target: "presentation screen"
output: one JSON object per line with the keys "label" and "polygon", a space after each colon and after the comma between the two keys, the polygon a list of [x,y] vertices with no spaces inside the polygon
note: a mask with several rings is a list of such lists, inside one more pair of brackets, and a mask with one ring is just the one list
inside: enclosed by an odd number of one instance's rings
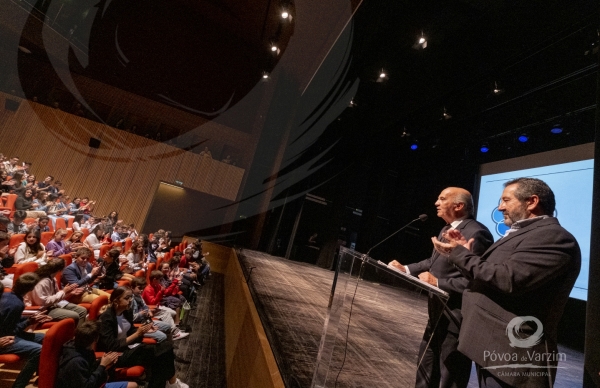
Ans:
{"label": "presentation screen", "polygon": [[512,179],[520,177],[533,177],[538,178],[546,182],[554,192],[556,199],[556,211],[554,215],[559,221],[561,225],[575,236],[581,248],[582,258],[581,271],[570,296],[582,300],[587,300],[590,250],[592,202],[593,188],[593,144],[584,145],[486,164],[482,165],[480,169],[480,183],[477,204],[477,219],[488,227],[497,241],[503,235],[508,228],[504,223],[502,213],[498,211],[498,207],[504,183]]}

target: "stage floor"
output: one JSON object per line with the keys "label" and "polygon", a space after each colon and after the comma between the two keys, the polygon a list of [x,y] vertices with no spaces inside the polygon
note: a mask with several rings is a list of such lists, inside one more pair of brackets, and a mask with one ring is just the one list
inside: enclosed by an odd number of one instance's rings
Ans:
{"label": "stage floor", "polygon": [[[247,269],[254,266],[248,283],[287,388],[309,388],[311,383],[327,309],[334,272],[310,264],[292,261],[255,251],[242,250],[240,256],[242,267]],[[349,333],[350,338],[346,360],[338,379],[337,387],[413,387],[416,356],[408,353],[403,349],[418,349],[422,332],[422,326],[404,324],[401,330],[405,333],[413,329],[409,340],[396,329],[401,323],[397,317],[405,316],[393,299],[385,297],[386,289],[375,283],[364,281],[358,286],[375,289],[383,296],[376,299],[362,302],[376,303],[374,316],[361,314],[360,301],[355,302]],[[555,388],[577,388],[582,386],[583,364],[583,354],[560,346],[560,351],[567,354],[567,362],[560,363]],[[337,375],[344,351],[335,351],[333,357]],[[414,323],[427,316],[419,317],[420,308],[410,312]],[[478,387],[473,367],[469,388]],[[347,314],[339,322],[347,322]]]}

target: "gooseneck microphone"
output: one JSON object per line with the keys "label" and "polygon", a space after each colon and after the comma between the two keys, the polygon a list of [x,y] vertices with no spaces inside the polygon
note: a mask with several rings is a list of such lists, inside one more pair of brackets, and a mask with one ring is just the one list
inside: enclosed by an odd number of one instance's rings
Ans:
{"label": "gooseneck microphone", "polygon": [[368,256],[371,251],[378,246],[389,239],[412,224],[417,221],[420,221],[425,222],[428,218],[429,217],[425,214],[421,214],[415,219],[411,221],[381,241],[369,249],[365,255]]}

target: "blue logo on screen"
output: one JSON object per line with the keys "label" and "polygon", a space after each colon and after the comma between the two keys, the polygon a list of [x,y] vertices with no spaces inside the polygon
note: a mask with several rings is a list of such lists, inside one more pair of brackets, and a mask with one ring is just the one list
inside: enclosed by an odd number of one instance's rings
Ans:
{"label": "blue logo on screen", "polygon": [[[504,217],[502,212],[498,210],[498,205],[492,212],[491,217],[493,221],[496,225],[495,229],[498,236],[502,237],[505,235],[506,231],[510,229],[510,227],[505,224],[504,221]],[[553,216],[557,218],[557,210],[555,210]]]}
{"label": "blue logo on screen", "polygon": [[492,212],[491,217],[493,221],[496,225],[495,229],[497,234],[502,237],[510,227],[505,224],[504,221],[504,217],[502,212],[498,210],[498,205]]}

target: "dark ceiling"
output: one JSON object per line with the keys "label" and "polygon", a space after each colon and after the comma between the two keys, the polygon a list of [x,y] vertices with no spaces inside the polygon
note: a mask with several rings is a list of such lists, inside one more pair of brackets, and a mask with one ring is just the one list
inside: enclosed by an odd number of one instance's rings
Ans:
{"label": "dark ceiling", "polygon": [[[419,151],[498,143],[502,149],[514,149],[515,136],[526,131],[533,140],[543,138],[543,147],[558,147],[592,140],[597,70],[598,4],[593,0],[497,1],[395,1],[363,1],[355,14],[351,69],[347,78],[361,80],[353,108],[348,108],[332,126],[350,133],[362,132],[357,139],[381,138],[396,152],[406,153],[413,142],[418,141]],[[282,21],[279,14],[284,3],[277,0],[245,1],[100,1],[45,1],[39,0],[21,36],[21,45],[31,48],[32,56],[20,55],[20,80],[34,79],[41,63],[50,55],[41,38],[40,21],[44,19],[78,46],[89,49],[89,67],[81,67],[74,51],[65,59],[72,71],[159,101],[180,104],[209,118],[214,118],[214,112],[234,104],[259,82],[262,71],[272,69],[280,56],[273,56],[267,46],[276,41],[283,51],[294,31],[294,21]],[[549,128],[558,122],[566,127],[562,136],[549,140]],[[415,43],[422,32],[428,43],[427,49],[414,49]],[[382,68],[390,76],[386,82],[375,82]],[[3,20],[2,35],[15,34]],[[444,107],[452,119],[440,120]],[[495,83],[504,93],[497,95],[492,94]],[[411,136],[400,137],[405,129]],[[293,4],[286,1],[293,13]]]}
{"label": "dark ceiling", "polygon": [[[355,69],[363,82],[356,98],[357,108],[367,115],[372,128],[387,133],[402,133],[405,126],[412,136],[403,138],[408,143],[419,140],[419,147],[434,147],[450,143],[479,143],[505,136],[507,145],[522,131],[536,132],[539,126],[546,137],[552,124],[561,121],[575,130],[583,131],[582,124],[593,134],[593,123],[598,57],[592,52],[598,41],[598,4],[594,1],[448,1],[394,1],[383,5],[364,1],[356,17]],[[421,32],[427,37],[428,48],[418,50],[413,48]],[[382,68],[389,74],[389,80],[382,83],[373,82]],[[452,119],[440,120],[444,107]],[[498,95],[492,93],[496,83],[504,92]]]}

